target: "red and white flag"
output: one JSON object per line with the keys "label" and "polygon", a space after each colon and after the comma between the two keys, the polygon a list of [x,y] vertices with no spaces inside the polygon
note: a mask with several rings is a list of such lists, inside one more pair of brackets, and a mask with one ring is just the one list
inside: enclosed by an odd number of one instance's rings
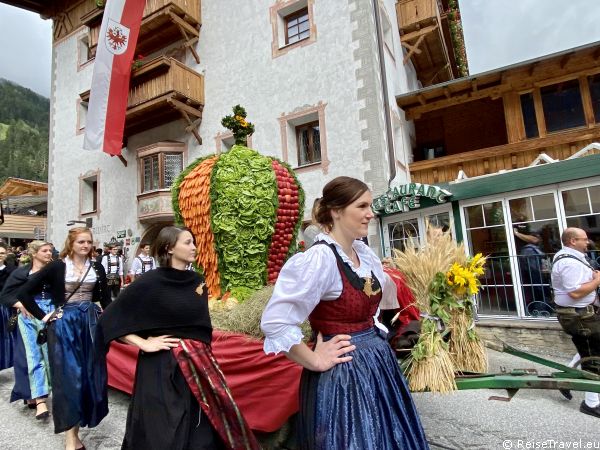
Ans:
{"label": "red and white flag", "polygon": [[106,4],[100,31],[94,67],[85,131],[84,143],[83,148],[89,150],[101,150],[112,155],[120,155],[122,150],[123,134],[128,97],[131,66],[133,59],[145,4],[145,0],[108,0]]}

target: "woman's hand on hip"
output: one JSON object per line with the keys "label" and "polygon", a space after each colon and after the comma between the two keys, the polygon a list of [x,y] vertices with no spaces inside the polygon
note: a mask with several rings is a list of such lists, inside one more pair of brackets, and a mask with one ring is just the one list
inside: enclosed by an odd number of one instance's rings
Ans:
{"label": "woman's hand on hip", "polygon": [[18,309],[19,313],[23,315],[25,317],[29,319],[33,318],[32,314],[28,311],[20,301],[18,301],[12,305],[14,308]]}
{"label": "woman's hand on hip", "polygon": [[179,339],[173,337],[169,335],[164,335],[160,336],[153,336],[149,337],[138,344],[139,348],[143,351],[147,353],[158,352],[158,351],[169,350],[172,348],[176,348],[179,344]]}
{"label": "woman's hand on hip", "polygon": [[312,371],[323,372],[328,370],[340,363],[348,362],[352,360],[352,356],[346,356],[346,354],[356,349],[356,345],[352,345],[350,341],[351,337],[350,335],[337,335],[324,343],[322,334],[320,332],[317,337],[317,341],[313,353],[315,357],[313,364],[315,365]]}

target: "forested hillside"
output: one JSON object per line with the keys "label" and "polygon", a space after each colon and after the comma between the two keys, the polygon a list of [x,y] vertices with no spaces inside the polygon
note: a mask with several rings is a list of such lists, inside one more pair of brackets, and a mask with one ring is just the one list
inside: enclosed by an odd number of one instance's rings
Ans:
{"label": "forested hillside", "polygon": [[49,99],[43,97],[28,89],[6,80],[0,78],[0,184],[9,176],[41,181],[47,181],[48,157],[49,103]]}

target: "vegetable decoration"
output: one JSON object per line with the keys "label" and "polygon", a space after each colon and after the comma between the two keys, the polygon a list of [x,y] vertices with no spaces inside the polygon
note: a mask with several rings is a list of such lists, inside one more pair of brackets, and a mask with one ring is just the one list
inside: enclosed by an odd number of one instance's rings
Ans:
{"label": "vegetable decoration", "polygon": [[173,185],[173,206],[176,222],[189,227],[196,238],[198,248],[197,265],[203,269],[210,295],[215,298],[225,297],[228,301],[242,301],[267,284],[274,284],[283,264],[296,250],[296,240],[303,215],[304,193],[292,169],[285,163],[275,158],[262,155],[245,145],[247,138],[254,130],[254,125],[246,120],[246,110],[237,104],[233,109],[233,114],[224,118],[221,123],[232,130],[236,144],[226,153],[201,158],[195,161],[182,172]]}

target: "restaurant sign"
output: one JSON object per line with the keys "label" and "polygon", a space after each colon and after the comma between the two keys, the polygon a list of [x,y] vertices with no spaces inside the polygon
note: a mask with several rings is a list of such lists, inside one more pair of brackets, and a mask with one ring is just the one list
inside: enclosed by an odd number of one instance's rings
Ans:
{"label": "restaurant sign", "polygon": [[373,201],[373,209],[375,213],[380,214],[385,213],[387,214],[399,212],[407,212],[413,209],[417,209],[421,207],[421,197],[428,198],[439,204],[445,203],[452,194],[448,191],[437,186],[418,183],[408,183],[396,187],[390,188],[385,194],[375,198]]}

